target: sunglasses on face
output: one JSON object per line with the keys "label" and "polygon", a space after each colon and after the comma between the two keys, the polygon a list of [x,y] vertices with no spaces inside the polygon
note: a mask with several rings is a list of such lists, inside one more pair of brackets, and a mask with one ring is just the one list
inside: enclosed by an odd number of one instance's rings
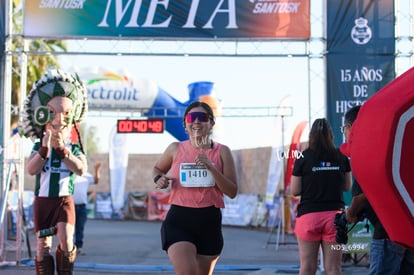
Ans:
{"label": "sunglasses on face", "polygon": [[210,118],[210,117],[207,113],[201,112],[191,112],[193,113],[188,113],[185,118],[186,123],[191,123],[195,122],[196,118],[199,122],[208,122]]}

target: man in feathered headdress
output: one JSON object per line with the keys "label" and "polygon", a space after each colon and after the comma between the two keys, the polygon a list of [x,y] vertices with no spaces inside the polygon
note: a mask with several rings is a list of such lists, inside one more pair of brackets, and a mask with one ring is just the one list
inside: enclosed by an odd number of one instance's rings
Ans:
{"label": "man in feathered headdress", "polygon": [[87,95],[86,88],[77,76],[55,69],[49,69],[40,79],[35,82],[24,103],[24,107],[19,122],[19,130],[21,135],[33,139],[35,143],[31,154],[27,162],[27,170],[30,175],[36,175],[34,210],[35,231],[37,235],[37,252],[35,262],[37,274],[54,274],[55,261],[51,253],[52,237],[55,233],[60,241],[56,251],[56,268],[58,274],[72,274],[74,262],[76,257],[76,248],[73,240],[75,220],[75,210],[72,196],[74,188],[74,180],[76,176],[85,174],[87,170],[87,161],[79,138],[79,143],[71,143],[70,138],[73,126],[78,131],[75,125],[85,118],[87,111]]}

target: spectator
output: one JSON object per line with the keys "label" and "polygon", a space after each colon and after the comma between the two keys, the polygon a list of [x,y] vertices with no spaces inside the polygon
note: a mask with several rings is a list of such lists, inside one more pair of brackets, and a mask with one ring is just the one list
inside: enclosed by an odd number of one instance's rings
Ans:
{"label": "spectator", "polygon": [[325,274],[341,274],[342,250],[334,250],[330,247],[335,244],[336,228],[334,224],[335,214],[339,211],[344,208],[343,192],[349,190],[351,186],[351,172],[349,160],[336,148],[335,148],[332,129],[326,119],[316,119],[311,128],[309,136],[309,147],[303,153],[303,158],[297,159],[294,165],[291,181],[291,191],[293,195],[300,196],[300,200],[297,211],[297,217],[295,227],[295,232],[298,240],[300,259],[300,274],[315,274],[317,270],[319,248],[322,247]]}
{"label": "spectator", "polygon": [[[403,275],[410,274],[414,274],[414,250],[406,248],[390,240],[387,233],[377,215],[373,209],[361,188],[358,182],[355,179],[352,186],[352,200],[346,212],[346,218],[349,223],[355,223],[364,217],[368,219],[374,228],[373,237],[370,246],[370,265],[369,274],[373,275],[382,274],[399,274]],[[356,106],[346,111],[344,124],[341,129],[347,142],[353,124],[357,118],[361,106]]]}
{"label": "spectator", "polygon": [[84,232],[85,225],[87,221],[87,215],[88,193],[88,189],[89,185],[95,184],[99,184],[100,175],[100,171],[102,166],[102,162],[97,162],[94,167],[94,175],[87,173],[83,176],[76,178],[74,191],[73,198],[75,205],[76,216],[75,229],[75,244],[77,248],[77,254],[81,255],[85,254],[82,251],[83,246]]}

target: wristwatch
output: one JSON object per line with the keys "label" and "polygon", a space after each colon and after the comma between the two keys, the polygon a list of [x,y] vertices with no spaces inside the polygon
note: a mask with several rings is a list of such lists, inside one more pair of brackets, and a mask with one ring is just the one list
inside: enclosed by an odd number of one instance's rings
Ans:
{"label": "wristwatch", "polygon": [[155,184],[162,176],[163,175],[159,174],[155,176],[153,180]]}

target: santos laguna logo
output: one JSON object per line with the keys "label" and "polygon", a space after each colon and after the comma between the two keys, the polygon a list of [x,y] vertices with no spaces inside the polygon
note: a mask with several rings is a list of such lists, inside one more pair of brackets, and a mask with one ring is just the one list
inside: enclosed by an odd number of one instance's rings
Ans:
{"label": "santos laguna logo", "polygon": [[371,39],[372,37],[372,33],[371,29],[368,25],[368,20],[362,17],[360,17],[354,21],[355,25],[352,29],[351,33],[351,37],[354,42],[359,45],[363,45],[368,43]]}
{"label": "santos laguna logo", "polygon": [[392,169],[393,181],[403,200],[407,207],[411,213],[412,217],[414,217],[414,203],[412,197],[414,194],[410,194],[409,190],[407,190],[408,186],[413,183],[407,181],[409,180],[404,180],[404,176],[413,172],[411,171],[405,171],[405,169],[409,169],[413,163],[408,163],[408,157],[405,157],[405,154],[412,154],[414,151],[414,144],[411,140],[407,140],[407,136],[414,136],[409,132],[414,132],[414,128],[412,124],[414,116],[414,106],[413,106],[402,114],[399,120],[396,131],[394,142],[392,162]]}

